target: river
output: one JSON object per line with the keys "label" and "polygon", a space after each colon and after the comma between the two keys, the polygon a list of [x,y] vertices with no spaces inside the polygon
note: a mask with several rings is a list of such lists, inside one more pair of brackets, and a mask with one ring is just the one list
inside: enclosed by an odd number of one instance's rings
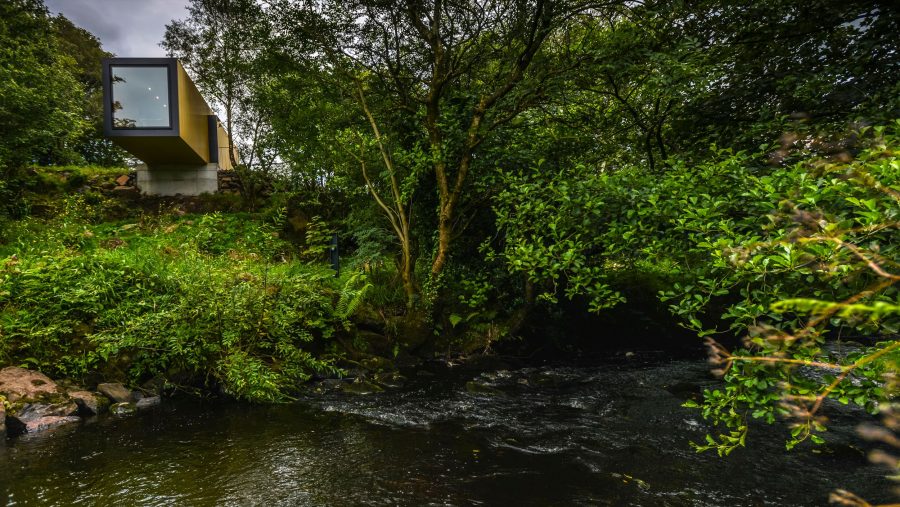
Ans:
{"label": "river", "polygon": [[0,501],[10,505],[437,505],[800,506],[826,505],[829,491],[842,487],[875,501],[889,501],[884,470],[868,464],[854,432],[856,414],[843,407],[835,415],[826,446],[801,446],[790,452],[784,450],[784,426],[753,425],[748,446],[723,459],[711,453],[696,454],[687,442],[702,440],[708,428],[695,411],[680,407],[684,400],[714,383],[701,359],[668,359],[658,354],[641,354],[577,366],[547,365],[482,372],[438,365],[408,371],[405,385],[377,394],[351,395],[335,392],[305,396],[295,403],[272,406],[252,406],[184,398],[170,400],[157,409],[123,419],[108,417],[42,434],[11,439],[0,445]]}

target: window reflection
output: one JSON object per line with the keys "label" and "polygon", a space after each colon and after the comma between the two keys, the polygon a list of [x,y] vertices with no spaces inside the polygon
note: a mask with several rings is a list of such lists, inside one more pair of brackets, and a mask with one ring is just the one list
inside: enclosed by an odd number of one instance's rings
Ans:
{"label": "window reflection", "polygon": [[139,128],[171,128],[170,120],[168,84],[168,66],[111,66],[113,127],[118,129]]}

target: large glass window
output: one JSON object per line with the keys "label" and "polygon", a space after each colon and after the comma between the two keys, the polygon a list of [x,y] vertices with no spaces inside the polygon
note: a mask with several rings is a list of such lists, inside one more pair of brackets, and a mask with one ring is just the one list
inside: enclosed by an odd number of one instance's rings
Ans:
{"label": "large glass window", "polygon": [[113,128],[119,129],[142,128],[171,128],[171,119],[169,99],[168,66],[111,66]]}

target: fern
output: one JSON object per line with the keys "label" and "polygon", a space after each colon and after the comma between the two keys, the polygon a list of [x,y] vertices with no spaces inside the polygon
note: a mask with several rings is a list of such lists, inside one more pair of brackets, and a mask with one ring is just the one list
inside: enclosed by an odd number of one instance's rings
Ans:
{"label": "fern", "polygon": [[362,271],[354,274],[347,280],[342,289],[335,309],[335,316],[344,322],[345,328],[350,324],[346,321],[357,309],[362,302],[367,292],[372,288],[372,284],[368,280],[367,276]]}

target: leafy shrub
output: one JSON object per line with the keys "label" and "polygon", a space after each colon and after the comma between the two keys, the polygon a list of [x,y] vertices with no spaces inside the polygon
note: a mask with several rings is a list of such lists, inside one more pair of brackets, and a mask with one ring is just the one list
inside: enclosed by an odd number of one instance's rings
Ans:
{"label": "leafy shrub", "polygon": [[23,364],[64,376],[78,378],[97,373],[136,382],[154,376],[218,383],[229,394],[253,401],[278,401],[314,373],[337,374],[332,361],[317,358],[315,354],[328,348],[329,339],[354,309],[366,288],[353,279],[340,290],[329,269],[290,261],[290,246],[276,238],[273,225],[256,221],[249,216],[216,214],[147,220],[140,224],[91,224],[92,206],[73,196],[60,214],[48,223],[33,219],[18,223],[18,240],[0,249],[0,281],[0,362]]}

